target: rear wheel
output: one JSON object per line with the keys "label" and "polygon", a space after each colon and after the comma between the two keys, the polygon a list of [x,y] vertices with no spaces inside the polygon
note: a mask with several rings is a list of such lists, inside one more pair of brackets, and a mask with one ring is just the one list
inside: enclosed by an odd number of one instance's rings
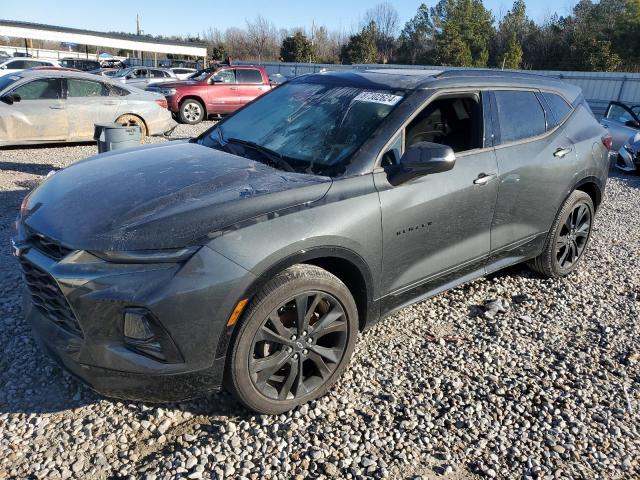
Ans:
{"label": "rear wheel", "polygon": [[319,397],[327,392],[346,368],[354,348],[358,331],[358,318],[356,305],[348,289],[337,277],[319,267],[308,265],[297,265],[287,269],[276,276],[256,295],[238,327],[228,360],[225,379],[227,387],[244,406],[261,413],[278,414]]}
{"label": "rear wheel", "polygon": [[135,115],[131,114],[120,115],[116,121],[116,123],[125,126],[137,126],[140,128],[141,136],[141,141],[147,134],[147,129],[145,124],[143,120],[139,117]]}
{"label": "rear wheel", "polygon": [[204,119],[205,115],[205,109],[201,102],[194,99],[186,99],[180,106],[179,114],[181,123],[194,124],[200,123]]}
{"label": "rear wheel", "polygon": [[546,241],[543,252],[537,257],[528,263],[532,269],[548,277],[557,278],[566,275],[575,269],[587,246],[592,228],[594,213],[594,205],[589,195],[581,191],[574,191],[567,199],[559,212]]}

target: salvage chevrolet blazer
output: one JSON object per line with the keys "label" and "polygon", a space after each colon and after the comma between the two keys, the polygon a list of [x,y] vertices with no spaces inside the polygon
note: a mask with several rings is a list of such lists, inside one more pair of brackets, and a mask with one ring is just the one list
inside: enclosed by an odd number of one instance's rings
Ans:
{"label": "salvage chevrolet blazer", "polygon": [[248,408],[265,413],[280,413],[324,394],[346,369],[359,333],[390,312],[496,270],[524,261],[543,276],[560,277],[573,271],[586,249],[607,179],[609,138],[590,112],[578,88],[541,76],[487,71],[380,71],[311,74],[290,81],[234,113],[195,139],[107,153],[81,161],[50,176],[23,201],[13,245],[25,275],[25,312],[45,350],[96,391],[113,397],[157,401],[175,401],[199,396],[225,386]]}

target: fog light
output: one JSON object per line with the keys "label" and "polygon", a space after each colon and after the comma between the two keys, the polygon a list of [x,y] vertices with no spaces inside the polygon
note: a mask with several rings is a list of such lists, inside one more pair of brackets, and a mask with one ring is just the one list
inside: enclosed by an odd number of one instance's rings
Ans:
{"label": "fog light", "polygon": [[153,332],[149,323],[145,317],[147,312],[143,310],[128,310],[125,312],[124,325],[124,333],[125,337],[138,341],[146,341],[151,340],[153,336]]}
{"label": "fog light", "polygon": [[135,351],[162,361],[167,362],[175,363],[184,361],[182,356],[169,335],[161,325],[155,318],[151,312],[143,308],[130,308],[125,310],[123,331],[125,344]]}

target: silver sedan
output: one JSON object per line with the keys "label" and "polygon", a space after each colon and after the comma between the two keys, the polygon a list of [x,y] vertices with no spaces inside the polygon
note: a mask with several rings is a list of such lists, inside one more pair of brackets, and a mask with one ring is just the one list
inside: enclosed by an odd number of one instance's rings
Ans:
{"label": "silver sedan", "polygon": [[85,73],[56,70],[27,70],[0,78],[0,146],[39,143],[88,141],[93,139],[95,123],[116,122],[125,125],[136,125],[140,127],[142,135],[160,135],[171,131],[176,125],[166,107],[166,100],[161,95],[125,85],[107,78]]}

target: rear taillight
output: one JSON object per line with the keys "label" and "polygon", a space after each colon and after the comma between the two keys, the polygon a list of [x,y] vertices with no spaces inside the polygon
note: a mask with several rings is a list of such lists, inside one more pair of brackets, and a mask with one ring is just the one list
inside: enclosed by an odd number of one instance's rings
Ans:
{"label": "rear taillight", "polygon": [[602,141],[603,145],[607,148],[608,152],[612,150],[612,142],[613,140],[611,135],[607,133],[608,134],[603,135],[602,137]]}
{"label": "rear taillight", "polygon": [[162,98],[164,99],[156,99],[155,101],[160,107],[164,108],[168,108],[168,104],[166,99]]}

